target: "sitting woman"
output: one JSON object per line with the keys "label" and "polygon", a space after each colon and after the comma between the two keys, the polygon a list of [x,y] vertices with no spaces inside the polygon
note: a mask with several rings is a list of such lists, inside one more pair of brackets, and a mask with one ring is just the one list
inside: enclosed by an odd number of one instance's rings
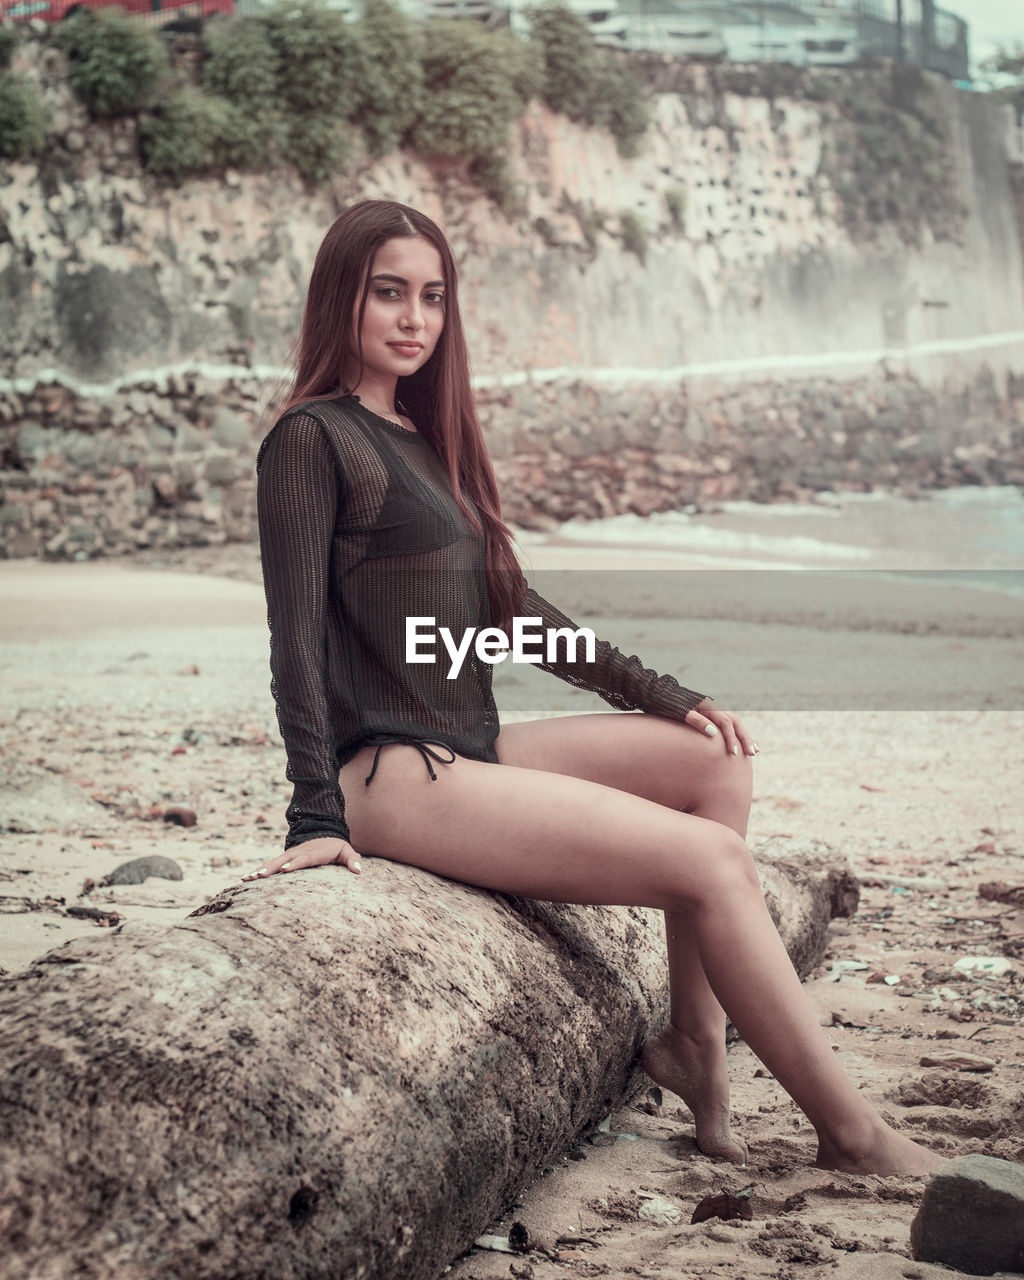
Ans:
{"label": "sitting woman", "polygon": [[272,685],[294,790],[284,851],[245,880],[332,863],[359,872],[359,850],[503,893],[574,904],[638,904],[665,912],[671,1024],[643,1047],[643,1066],[655,1081],[682,1096],[694,1115],[700,1149],[742,1164],[747,1152],[730,1131],[725,1014],[817,1130],[820,1167],[878,1174],[926,1173],[941,1159],[888,1127],[846,1076],[817,1021],[763,901],[745,836],[756,746],[738,717],[603,642],[577,662],[566,651],[543,657],[542,668],[602,696],[616,711],[499,726],[486,654],[470,645],[456,675],[407,639],[424,618],[456,639],[521,618],[539,619],[543,629],[576,627],[524,582],[502,517],[494,477],[473,404],[452,252],[437,224],[412,208],[388,201],[364,201],[346,210],[326,233],[310,279],[293,394],[260,448],[258,490],[260,541],[271,632]]}

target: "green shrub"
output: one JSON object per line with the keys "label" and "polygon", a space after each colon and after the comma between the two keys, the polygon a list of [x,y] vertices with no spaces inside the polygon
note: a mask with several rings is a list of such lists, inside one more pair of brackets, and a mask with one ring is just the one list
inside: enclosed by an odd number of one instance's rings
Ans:
{"label": "green shrub", "polygon": [[47,110],[40,96],[34,87],[20,77],[0,70],[0,156],[10,159],[28,160],[41,152],[45,144],[49,122]]}
{"label": "green shrub", "polygon": [[642,263],[645,262],[649,242],[648,235],[645,225],[635,211],[627,209],[621,211],[619,217],[619,233],[625,250],[634,253]]}
{"label": "green shrub", "polygon": [[601,56],[602,64],[597,79],[602,104],[601,111],[605,123],[616,141],[618,153],[626,159],[640,155],[642,141],[646,133],[649,121],[649,109],[646,100],[642,97],[637,80],[631,75],[627,65],[612,55],[602,52]]}
{"label": "green shrub", "polygon": [[520,115],[525,104],[522,96],[524,57],[520,56],[518,38],[510,33],[488,32],[475,24],[448,18],[427,23],[424,48],[425,102],[412,131],[412,143],[428,157],[476,157],[492,153],[507,144],[509,126]]}
{"label": "green shrub", "polygon": [[104,8],[97,10],[79,9],[56,29],[55,40],[69,56],[71,86],[94,116],[129,114],[149,105],[155,100],[158,84],[169,68],[167,56],[158,34],[117,8]]}
{"label": "green shrub", "polygon": [[559,5],[553,4],[533,10],[530,15],[531,38],[539,45],[544,61],[543,97],[551,108],[574,119],[591,121],[596,106],[594,76],[599,60],[599,54],[587,25],[578,15]]}
{"label": "green shrub", "polygon": [[222,18],[206,24],[202,37],[208,54],[203,69],[203,84],[205,89],[238,105],[263,114],[273,110],[278,89],[279,58],[264,21],[248,16]]}
{"label": "green shrub", "polygon": [[358,26],[361,58],[356,83],[358,99],[354,117],[361,126],[369,149],[373,155],[382,156],[398,146],[420,111],[423,98],[423,70],[419,29],[401,12],[385,0],[367,0]]}
{"label": "green shrub", "polygon": [[320,0],[278,0],[263,16],[269,40],[278,57],[277,102],[282,111],[337,120],[348,118],[357,110],[359,102],[357,79],[363,60],[358,26],[346,22],[339,12],[327,9]]}
{"label": "green shrub", "polygon": [[226,167],[255,168],[267,158],[266,134],[261,125],[238,106],[217,95],[204,94],[193,88],[185,88],[171,95],[140,128],[140,141],[144,165],[150,171],[178,182],[187,177]]}
{"label": "green shrub", "polygon": [[517,181],[506,156],[501,154],[489,154],[476,158],[470,169],[470,178],[489,198],[494,204],[511,217],[523,215],[526,211],[526,202],[522,184]]}
{"label": "green shrub", "polygon": [[20,42],[19,32],[14,24],[0,24],[0,69],[9,67],[15,50]]}
{"label": "green shrub", "polygon": [[286,157],[310,183],[321,186],[330,184],[341,174],[350,151],[351,138],[343,122],[324,116],[296,117],[287,121],[283,144]]}
{"label": "green shrub", "polygon": [[636,156],[648,124],[648,109],[638,79],[630,74],[628,66],[595,45],[589,29],[581,17],[555,3],[530,11],[531,36],[537,44],[543,59],[543,97],[552,109],[578,121],[610,128],[622,156]]}
{"label": "green shrub", "polygon": [[544,99],[546,83],[546,69],[543,49],[537,41],[519,38],[507,30],[492,33],[505,42],[503,52],[507,55],[508,67],[514,90],[524,106],[532,99]]}

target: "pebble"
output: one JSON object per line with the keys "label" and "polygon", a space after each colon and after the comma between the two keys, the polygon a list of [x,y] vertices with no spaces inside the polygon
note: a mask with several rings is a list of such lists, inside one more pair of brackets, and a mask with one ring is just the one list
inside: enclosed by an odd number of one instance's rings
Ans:
{"label": "pebble", "polygon": [[163,810],[162,818],[165,823],[170,823],[190,828],[196,826],[197,816],[193,810],[179,806],[170,806]]}

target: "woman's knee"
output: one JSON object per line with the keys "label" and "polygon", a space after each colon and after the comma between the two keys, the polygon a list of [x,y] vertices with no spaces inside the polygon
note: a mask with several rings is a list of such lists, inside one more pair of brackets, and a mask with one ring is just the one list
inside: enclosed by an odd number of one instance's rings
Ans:
{"label": "woman's knee", "polygon": [[753,791],[752,760],[743,754],[734,755],[726,752],[720,739],[711,739],[701,754],[700,767],[686,781],[689,802],[685,805],[686,811],[727,825],[745,835]]}
{"label": "woman's knee", "polygon": [[755,863],[748,845],[733,829],[713,821],[707,836],[708,852],[706,860],[702,864],[702,873],[697,884],[697,904],[726,895],[733,896],[740,894],[760,896],[761,891]]}

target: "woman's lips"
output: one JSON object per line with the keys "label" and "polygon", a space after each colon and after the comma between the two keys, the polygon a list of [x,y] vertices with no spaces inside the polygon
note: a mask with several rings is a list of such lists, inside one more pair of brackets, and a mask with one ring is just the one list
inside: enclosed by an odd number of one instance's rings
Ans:
{"label": "woman's lips", "polygon": [[417,355],[423,348],[423,344],[415,341],[407,342],[392,342],[387,345],[401,354],[410,355]]}

